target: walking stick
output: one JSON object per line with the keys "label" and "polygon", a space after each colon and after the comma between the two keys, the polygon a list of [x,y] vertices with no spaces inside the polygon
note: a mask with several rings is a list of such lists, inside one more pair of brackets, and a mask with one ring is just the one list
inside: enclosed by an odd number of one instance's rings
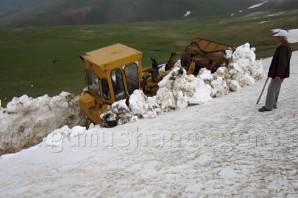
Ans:
{"label": "walking stick", "polygon": [[259,97],[256,103],[257,104],[258,104],[261,98],[265,88],[268,80],[269,78],[268,76],[267,78],[261,92]]}

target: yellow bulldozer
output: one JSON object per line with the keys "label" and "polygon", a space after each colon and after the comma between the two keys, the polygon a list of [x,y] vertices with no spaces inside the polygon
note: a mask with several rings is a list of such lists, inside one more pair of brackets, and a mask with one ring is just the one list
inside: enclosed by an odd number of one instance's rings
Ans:
{"label": "yellow bulldozer", "polygon": [[85,115],[88,120],[96,124],[102,123],[100,116],[103,112],[107,111],[110,105],[117,101],[124,99],[128,99],[131,94],[137,89],[141,89],[146,95],[150,96],[155,95],[158,89],[158,83],[172,68],[177,61],[177,55],[181,55],[181,66],[190,74],[197,75],[200,69],[205,67],[213,72],[219,67],[228,65],[228,60],[226,57],[226,50],[233,50],[232,46],[200,38],[195,38],[186,46],[185,51],[181,53],[177,52],[172,53],[167,63],[163,72],[159,72],[159,66],[155,59],[151,58],[152,62],[152,67],[143,67],[142,60],[143,53],[137,50],[119,43],[88,52],[80,56],[83,62],[83,67],[86,73],[86,82],[87,86],[81,95],[79,101],[81,110]]}

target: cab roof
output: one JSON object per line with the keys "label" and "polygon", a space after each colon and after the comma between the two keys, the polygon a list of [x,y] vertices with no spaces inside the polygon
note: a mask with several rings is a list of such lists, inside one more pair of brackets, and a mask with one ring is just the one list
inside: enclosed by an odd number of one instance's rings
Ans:
{"label": "cab roof", "polygon": [[141,58],[142,54],[142,52],[119,43],[112,45],[88,52],[81,56],[84,59],[98,66],[108,66],[112,64],[120,64],[127,59],[130,59]]}

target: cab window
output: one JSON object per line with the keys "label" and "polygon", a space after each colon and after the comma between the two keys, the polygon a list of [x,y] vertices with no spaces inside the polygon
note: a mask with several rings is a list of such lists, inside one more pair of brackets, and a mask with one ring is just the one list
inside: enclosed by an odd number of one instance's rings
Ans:
{"label": "cab window", "polygon": [[130,94],[134,93],[132,92],[140,87],[139,86],[138,66],[136,63],[132,63],[134,64],[127,65],[124,70],[125,70],[126,81],[128,90],[129,95]]}
{"label": "cab window", "polygon": [[125,91],[123,81],[122,73],[120,69],[116,69],[111,72],[111,76],[115,97],[117,101],[125,98]]}
{"label": "cab window", "polygon": [[108,81],[104,78],[102,79],[101,80],[102,94],[105,100],[106,99],[110,99],[111,95],[110,94],[109,86],[108,85]]}
{"label": "cab window", "polygon": [[99,77],[93,72],[89,70],[86,70],[87,82],[88,91],[90,91],[90,92],[99,96],[102,94],[100,94],[99,81]]}

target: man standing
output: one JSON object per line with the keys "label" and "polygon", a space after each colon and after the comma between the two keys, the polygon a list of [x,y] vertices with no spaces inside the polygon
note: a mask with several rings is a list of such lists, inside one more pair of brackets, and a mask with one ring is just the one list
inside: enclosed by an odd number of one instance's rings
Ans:
{"label": "man standing", "polygon": [[276,31],[276,33],[272,36],[276,37],[276,39],[278,43],[278,47],[277,47],[273,57],[272,60],[269,70],[268,75],[271,79],[271,81],[269,85],[267,93],[265,106],[264,106],[258,110],[261,111],[259,112],[270,111],[274,108],[277,108],[277,102],[282,82],[283,82],[284,78],[288,78],[289,77],[290,69],[290,61],[292,53],[292,50],[290,45],[287,40],[288,34],[289,33],[285,30],[280,29]]}

